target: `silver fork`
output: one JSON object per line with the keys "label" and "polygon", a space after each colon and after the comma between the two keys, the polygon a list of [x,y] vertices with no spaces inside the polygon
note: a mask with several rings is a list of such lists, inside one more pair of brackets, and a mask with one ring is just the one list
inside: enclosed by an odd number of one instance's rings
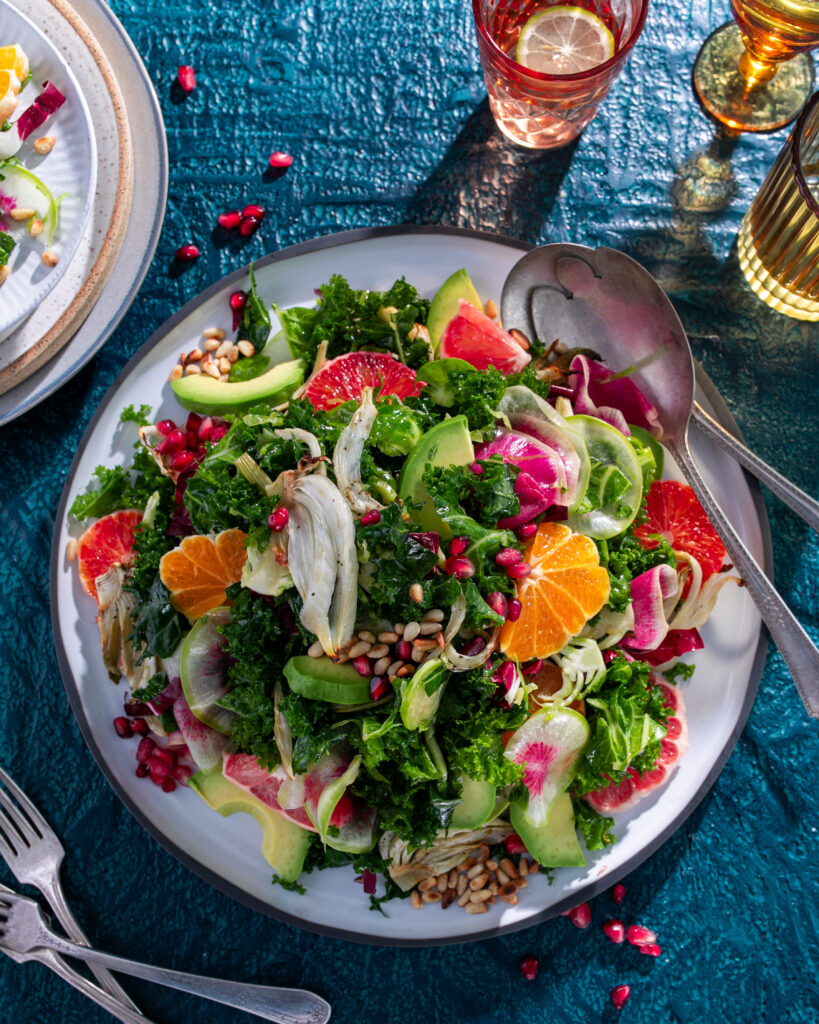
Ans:
{"label": "silver fork", "polygon": [[[59,872],[64,856],[64,850],[57,836],[32,802],[4,770],[0,767],[0,852],[19,883],[35,886],[44,895],[67,934],[79,944],[88,946],[89,942],[69,909],[61,887]],[[94,964],[91,968],[103,989],[125,1006],[138,1013],[139,1009],[108,971]]]}
{"label": "silver fork", "polygon": [[[75,971],[53,950],[42,948],[35,949],[25,954],[21,954],[0,946],[0,950],[17,963],[34,960],[47,966],[62,979],[117,1018],[125,1024],[152,1024],[145,1017],[123,1005],[111,995]],[[0,896],[12,892],[0,884]]]}
{"label": "silver fork", "polygon": [[206,998],[281,1024],[327,1024],[331,1011],[329,1004],[319,996],[305,990],[257,985],[194,975],[139,963],[80,946],[63,939],[49,929],[38,904],[34,900],[9,892],[0,892],[0,947],[22,955],[41,948],[51,949],[61,954],[75,957],[150,981]]}

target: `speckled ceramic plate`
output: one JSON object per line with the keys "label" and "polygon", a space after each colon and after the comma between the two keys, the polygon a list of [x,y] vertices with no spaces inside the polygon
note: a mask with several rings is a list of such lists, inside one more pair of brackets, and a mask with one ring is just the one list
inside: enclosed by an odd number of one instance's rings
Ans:
{"label": "speckled ceramic plate", "polygon": [[[9,259],[10,275],[0,290],[0,340],[42,303],[63,276],[80,241],[92,206],[97,181],[97,151],[92,117],[73,72],[60,50],[36,25],[5,0],[0,0],[0,27],[3,45],[19,43],[30,60],[31,81],[21,90],[17,109],[11,118],[12,122],[36,99],[46,82],[51,82],[66,98],[66,103],[23,143],[16,156],[28,168],[38,175],[55,197],[64,196],[60,207],[59,226],[53,242],[30,236],[23,225],[14,223],[10,218],[2,218],[17,243]],[[47,156],[38,156],[33,148],[34,140],[45,133],[57,139],[53,149]],[[45,266],[41,258],[46,247],[53,251],[58,261],[54,267]]]}
{"label": "speckled ceramic plate", "polygon": [[[248,286],[244,271],[237,271],[186,305],[143,345],[110,389],[83,438],[69,474],[57,516],[51,563],[51,599],[53,630],[65,686],[79,725],[103,773],[138,820],[174,855],[209,882],[256,909],[298,926],[357,941],[397,945],[460,942],[526,927],[569,908],[614,883],[657,849],[681,824],[707,792],[729,756],[753,703],[767,645],[756,610],[744,588],[726,587],[702,633],[707,647],[696,654],[697,672],[684,686],[691,743],[689,752],[666,785],[617,820],[617,845],[589,856],[586,868],[556,870],[553,884],[534,876],[514,907],[500,903],[481,915],[466,915],[454,906],[444,912],[435,905],[415,912],[406,900],[387,903],[385,916],[371,911],[351,868],[328,870],[305,877],[306,896],[270,884],[270,868],[260,855],[260,827],[244,814],[222,820],[187,789],[169,795],[134,775],[134,741],[119,740],[110,723],[122,711],[123,689],[112,686],[102,665],[94,604],[80,589],[75,567],[65,561],[66,542],[80,530],[66,521],[66,511],[75,495],[84,490],[97,463],[128,460],[134,433],[119,426],[119,413],[126,404],[150,403],[157,418],[184,416],[174,399],[166,378],[180,351],[192,349],[207,326],[230,328],[227,296],[236,288]],[[254,266],[261,295],[284,306],[313,304],[314,289],[341,271],[355,288],[384,289],[402,274],[429,298],[443,280],[459,267],[467,267],[482,297],[498,300],[504,279],[526,246],[504,238],[443,228],[402,228],[345,233],[299,245],[263,259]],[[770,573],[770,553],[764,507],[737,464],[696,434],[691,445],[708,483],[749,548]],[[703,374],[698,398],[732,430],[735,425]]]}

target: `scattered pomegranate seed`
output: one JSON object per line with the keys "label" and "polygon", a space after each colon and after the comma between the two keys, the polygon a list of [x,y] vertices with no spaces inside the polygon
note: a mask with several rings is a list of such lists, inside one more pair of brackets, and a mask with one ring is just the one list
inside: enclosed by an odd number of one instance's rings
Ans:
{"label": "scattered pomegranate seed", "polygon": [[662,951],[659,945],[652,943],[640,947],[640,953],[655,957],[659,957]]}
{"label": "scattered pomegranate seed", "polygon": [[530,955],[522,958],[520,962],[520,968],[523,975],[526,979],[531,981],[535,979],[537,975],[539,967],[539,960],[536,956]]}
{"label": "scattered pomegranate seed", "polygon": [[242,314],[247,304],[248,296],[246,292],[239,290],[231,294],[229,301],[230,307],[233,313],[233,331],[237,330],[242,318]]}
{"label": "scattered pomegranate seed", "polygon": [[643,946],[655,943],[657,937],[655,933],[649,929],[641,925],[631,925],[628,929],[627,934],[628,942],[637,946]]}
{"label": "scattered pomegranate seed", "polygon": [[514,531],[515,535],[519,540],[523,541],[534,535],[537,531],[537,523],[526,523],[517,527]]}
{"label": "scattered pomegranate seed", "polygon": [[164,443],[166,451],[177,451],[185,448],[188,442],[188,435],[177,428],[172,430],[167,436]]}
{"label": "scattered pomegranate seed", "polygon": [[279,169],[291,166],[293,162],[293,157],[287,153],[279,151],[274,151],[269,158],[269,165],[273,168]]}
{"label": "scattered pomegranate seed", "polygon": [[143,762],[138,763],[136,768],[135,773],[137,777],[142,778],[147,777],[149,770],[147,764]]}
{"label": "scattered pomegranate seed", "polygon": [[612,901],[616,904],[619,905],[624,902],[626,894],[626,887],[621,883],[617,883],[614,887],[611,894]]}
{"label": "scattered pomegranate seed", "polygon": [[257,204],[250,204],[245,206],[241,212],[241,218],[254,217],[261,221],[266,215],[265,209]]}
{"label": "scattered pomegranate seed", "polygon": [[185,784],[189,778],[193,775],[193,769],[187,765],[176,765],[171,770],[171,774],[174,779],[181,784]]}
{"label": "scattered pomegranate seed", "polygon": [[167,437],[172,431],[176,429],[176,425],[173,420],[163,420],[157,424],[157,429],[163,436]]}
{"label": "scattered pomegranate seed", "polygon": [[605,935],[615,944],[620,944],[625,941],[626,933],[624,923],[618,919],[603,922],[602,929]]}
{"label": "scattered pomegranate seed", "polygon": [[359,674],[367,679],[373,675],[372,664],[366,655],[361,655],[354,659],[352,663]]}
{"label": "scattered pomegranate seed", "polygon": [[490,608],[497,614],[506,619],[508,612],[508,601],[504,594],[498,591],[493,591],[487,596],[486,601]]}
{"label": "scattered pomegranate seed", "polygon": [[139,762],[147,762],[152,755],[156,745],[150,737],[146,737],[141,740],[136,752],[136,757]]}
{"label": "scattered pomegranate seed", "polygon": [[183,449],[175,454],[171,462],[171,468],[175,471],[182,472],[190,468],[195,463],[196,459],[193,453]]}
{"label": "scattered pomegranate seed", "polygon": [[242,214],[237,210],[233,210],[224,212],[218,216],[218,225],[227,230],[232,230],[238,227],[242,219]]}
{"label": "scattered pomegranate seed", "polygon": [[476,571],[475,566],[471,560],[465,557],[450,556],[444,563],[444,571],[448,574],[457,578],[468,578],[474,575]]}
{"label": "scattered pomegranate seed", "polygon": [[151,780],[156,786],[161,786],[163,781],[168,777],[169,770],[168,765],[161,761],[152,758],[147,764],[148,769]]}
{"label": "scattered pomegranate seed", "polygon": [[396,648],[397,657],[402,660],[407,661],[411,660],[412,644],[406,640],[402,640],[397,643]]}
{"label": "scattered pomegranate seed", "polygon": [[190,92],[195,88],[196,84],[194,70],[192,66],[178,66],[177,79],[180,87],[186,92]]}
{"label": "scattered pomegranate seed", "polygon": [[570,910],[568,915],[570,920],[574,926],[580,929],[584,929],[588,928],[591,922],[591,911],[588,903],[584,902]]}
{"label": "scattered pomegranate seed", "polygon": [[626,985],[619,985],[611,990],[610,996],[610,1000],[613,1006],[617,1009],[622,1009],[628,1001],[631,993],[630,986]]}
{"label": "scattered pomegranate seed", "polygon": [[126,715],[131,718],[139,718],[146,717],[153,714],[152,709],[146,704],[132,700],[126,700],[123,705],[123,709]]}
{"label": "scattered pomegranate seed", "polygon": [[542,669],[543,663],[543,659],[538,658],[526,665],[523,669],[523,675],[528,677],[536,675]]}
{"label": "scattered pomegranate seed", "polygon": [[508,621],[514,622],[518,620],[522,611],[522,604],[517,598],[513,598],[508,601],[508,610],[507,617]]}
{"label": "scattered pomegranate seed", "polygon": [[379,510],[375,509],[367,512],[362,516],[360,521],[362,526],[374,525],[380,523],[381,519],[381,514]]}
{"label": "scattered pomegranate seed", "polygon": [[506,567],[512,566],[522,562],[523,557],[521,552],[514,548],[503,548],[495,556],[495,560],[496,564]]}
{"label": "scattered pomegranate seed", "polygon": [[281,532],[289,524],[289,511],[286,507],[280,506],[271,513],[268,518],[268,525],[271,530],[275,532]]}
{"label": "scattered pomegranate seed", "polygon": [[113,720],[114,727],[117,734],[120,738],[130,738],[133,734],[132,726],[128,719],[124,717],[118,717]]}
{"label": "scattered pomegranate seed", "polygon": [[248,216],[243,218],[239,226],[239,232],[242,237],[251,237],[258,229],[261,224],[261,219],[254,216]]}
{"label": "scattered pomegranate seed", "polygon": [[450,554],[454,556],[462,555],[470,546],[470,541],[468,537],[462,536],[455,536],[450,543]]}
{"label": "scattered pomegranate seed", "polygon": [[481,636],[475,636],[459,653],[465,656],[471,657],[481,653],[486,648],[486,641]]}
{"label": "scattered pomegranate seed", "polygon": [[504,846],[507,854],[512,855],[525,853],[527,849],[521,838],[515,832],[504,839]]}
{"label": "scattered pomegranate seed", "polygon": [[506,569],[506,572],[509,577],[513,579],[521,579],[526,577],[532,572],[532,567],[529,563],[519,562],[521,563],[509,565]]}
{"label": "scattered pomegranate seed", "polygon": [[166,776],[161,783],[161,787],[164,792],[169,793],[175,791],[177,785],[175,781],[170,777]]}
{"label": "scattered pomegranate seed", "polygon": [[138,718],[130,723],[133,734],[142,736],[146,736],[149,731],[148,723],[142,718]]}
{"label": "scattered pomegranate seed", "polygon": [[388,682],[382,676],[373,676],[370,681],[370,693],[372,700],[376,701],[387,695],[389,688]]}
{"label": "scattered pomegranate seed", "polygon": [[177,249],[176,254],[176,259],[181,262],[190,262],[199,258],[200,254],[198,247],[192,244],[186,244]]}
{"label": "scattered pomegranate seed", "polygon": [[152,753],[152,759],[157,759],[169,766],[175,765],[177,760],[177,755],[171,750],[163,747],[157,746]]}

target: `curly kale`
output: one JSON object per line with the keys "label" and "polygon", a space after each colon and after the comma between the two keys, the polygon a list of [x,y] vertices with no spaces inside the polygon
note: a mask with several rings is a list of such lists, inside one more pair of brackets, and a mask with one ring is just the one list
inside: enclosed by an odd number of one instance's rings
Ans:
{"label": "curly kale", "polygon": [[606,608],[616,612],[624,612],[631,598],[631,580],[660,564],[666,564],[676,567],[676,558],[670,544],[663,538],[658,538],[657,547],[649,550],[643,547],[634,535],[632,526],[624,533],[608,540],[595,540],[600,554],[600,564],[609,572],[611,588]]}

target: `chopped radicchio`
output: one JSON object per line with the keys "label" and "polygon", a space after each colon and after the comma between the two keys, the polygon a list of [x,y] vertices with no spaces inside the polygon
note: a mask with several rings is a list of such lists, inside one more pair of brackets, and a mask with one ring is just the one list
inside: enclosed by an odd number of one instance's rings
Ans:
{"label": "chopped radicchio", "polygon": [[23,113],[16,122],[17,130],[20,140],[23,141],[44,123],[46,119],[58,110],[65,101],[65,97],[51,82],[46,82],[43,91],[32,104]]}

